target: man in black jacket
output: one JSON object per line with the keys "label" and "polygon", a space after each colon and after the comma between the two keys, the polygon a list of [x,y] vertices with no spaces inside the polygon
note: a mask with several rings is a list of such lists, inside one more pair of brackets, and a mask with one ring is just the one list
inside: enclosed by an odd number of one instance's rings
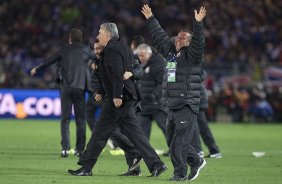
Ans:
{"label": "man in black jacket", "polygon": [[95,126],[86,149],[80,157],[78,164],[82,166],[79,170],[67,170],[70,174],[78,176],[88,176],[92,175],[92,169],[97,161],[98,157],[105,146],[107,140],[115,129],[120,125],[125,131],[127,135],[140,152],[147,166],[153,177],[158,176],[167,169],[166,165],[162,162],[142,132],[137,122],[135,112],[135,103],[140,99],[138,89],[133,80],[123,80],[124,73],[131,70],[132,66],[133,58],[132,54],[125,42],[119,39],[118,31],[116,25],[113,23],[103,23],[100,28],[98,38],[100,44],[104,47],[99,64],[99,70],[103,88],[96,92],[95,99],[100,102],[103,98],[103,106],[101,115]]}
{"label": "man in black jacket", "polygon": [[[162,55],[167,58],[167,64],[165,74],[163,80],[162,90],[163,104],[169,111],[167,125],[167,142],[170,147],[170,152],[172,163],[174,167],[174,176],[169,180],[174,181],[193,180],[197,178],[199,172],[206,164],[205,160],[200,158],[191,144],[197,122],[197,115],[199,111],[200,95],[201,79],[200,75],[202,58],[204,52],[205,40],[203,32],[203,25],[202,21],[206,14],[206,9],[201,6],[199,13],[195,10],[195,18],[193,30],[193,37],[189,46],[189,39],[191,39],[191,31],[183,30],[179,33],[174,44],[172,42],[153,15],[151,9],[148,5],[143,5],[142,12],[148,21],[149,32],[157,48]],[[187,162],[191,167],[190,173],[187,178]]]}
{"label": "man in black jacket", "polygon": [[[222,154],[220,152],[219,148],[216,143],[215,139],[209,127],[208,122],[206,118],[205,111],[208,107],[208,98],[205,86],[204,85],[202,81],[201,85],[200,98],[200,108],[198,118],[198,123],[199,129],[198,134],[200,134],[201,137],[206,146],[208,147],[209,153],[207,156],[209,158],[222,158]],[[196,137],[196,136],[200,137],[198,136],[200,135],[195,135],[193,139],[193,140],[197,145],[193,147],[197,147],[201,149],[201,143],[199,142],[199,138]],[[202,69],[201,76],[201,80],[204,81],[206,74],[207,73],[203,70]]]}
{"label": "man in black jacket", "polygon": [[85,118],[85,90],[90,88],[90,77],[85,70],[88,70],[88,63],[89,59],[94,59],[95,57],[90,48],[82,43],[82,32],[78,29],[71,29],[69,36],[69,44],[66,45],[60,48],[60,50],[49,58],[48,58],[46,62],[36,67],[31,70],[31,75],[35,75],[39,71],[57,62],[59,63],[61,70],[62,77],[60,93],[61,101],[61,140],[62,152],[61,157],[67,157],[68,155],[67,151],[70,150],[70,138],[69,125],[71,117],[71,113],[72,105],[74,106],[74,110],[76,123],[76,154],[78,155],[84,150],[85,146],[86,133]]}
{"label": "man in black jacket", "polygon": [[144,74],[141,80],[138,81],[141,91],[143,98],[141,102],[142,111],[137,114],[138,121],[144,133],[149,141],[151,132],[152,121],[155,120],[158,125],[162,131],[165,136],[166,134],[166,124],[167,114],[164,109],[161,102],[161,89],[163,77],[165,66],[165,59],[158,53],[153,51],[149,45],[145,44],[141,44],[137,47],[136,51],[143,68]]}

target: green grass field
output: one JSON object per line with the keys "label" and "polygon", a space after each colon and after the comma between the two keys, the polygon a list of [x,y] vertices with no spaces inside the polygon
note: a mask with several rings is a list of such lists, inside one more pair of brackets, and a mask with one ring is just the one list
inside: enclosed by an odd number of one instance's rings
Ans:
{"label": "green grass field", "polygon": [[[68,158],[60,158],[60,133],[58,121],[30,120],[8,120],[0,119],[0,183],[5,184],[12,183],[23,184],[40,183],[44,184],[63,183],[71,184],[84,183],[98,184],[113,183],[119,184],[124,183],[134,183],[141,184],[152,183],[156,184],[166,182],[172,176],[173,170],[171,163],[170,158],[161,156],[162,160],[168,165],[169,169],[164,174],[157,178],[148,178],[149,173],[144,163],[142,163],[142,176],[136,177],[120,177],[116,175],[126,171],[127,167],[123,156],[112,156],[109,152],[109,147],[103,152],[94,168],[92,177],[77,177],[68,175],[66,171],[69,169],[79,168],[76,164],[77,158],[71,154]],[[223,154],[223,159],[207,159],[207,164],[197,179],[190,183],[201,184],[255,184],[260,183],[267,184],[282,183],[282,124],[236,124],[218,123],[210,125],[212,129]],[[154,148],[166,150],[164,138],[157,127],[154,126],[151,142]],[[256,158],[252,155],[252,151],[263,151],[267,153],[264,157]],[[71,127],[72,145],[74,145],[75,137],[75,127],[73,122]],[[91,131],[87,131],[88,139]]]}

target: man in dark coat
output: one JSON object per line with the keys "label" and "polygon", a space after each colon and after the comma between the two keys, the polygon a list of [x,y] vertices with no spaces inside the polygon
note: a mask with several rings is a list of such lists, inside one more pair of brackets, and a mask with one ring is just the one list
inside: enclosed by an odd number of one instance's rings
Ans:
{"label": "man in dark coat", "polygon": [[142,156],[150,172],[152,177],[158,176],[168,168],[166,166],[161,160],[149,143],[145,136],[138,125],[135,113],[135,104],[140,99],[137,86],[133,80],[123,80],[124,73],[131,70],[133,61],[133,57],[131,52],[126,43],[119,38],[117,27],[114,23],[103,23],[100,28],[98,38],[100,44],[104,47],[99,65],[99,70],[103,88],[96,92],[95,99],[100,102],[103,98],[103,108],[100,117],[95,126],[86,149],[80,157],[78,164],[82,166],[79,170],[68,170],[69,173],[76,176],[88,176],[92,175],[92,169],[97,161],[98,157],[105,146],[108,139],[114,130],[120,125],[125,131],[128,137],[138,149]]}
{"label": "man in dark coat", "polygon": [[62,77],[60,93],[61,103],[61,142],[62,150],[61,157],[68,157],[68,150],[70,150],[70,137],[69,126],[71,117],[71,113],[72,105],[74,106],[74,110],[76,123],[76,154],[78,155],[84,150],[85,146],[86,133],[85,116],[85,91],[90,88],[90,78],[89,71],[87,74],[88,67],[88,63],[89,59],[94,59],[95,57],[90,48],[82,43],[82,32],[78,29],[71,29],[69,36],[69,44],[66,45],[60,48],[60,50],[53,55],[44,63],[36,67],[31,70],[31,75],[35,75],[39,71],[57,62],[60,67],[61,71],[61,77]]}
{"label": "man in dark coat", "polygon": [[[200,75],[201,71],[202,57],[204,53],[205,40],[203,32],[203,25],[202,21],[206,14],[206,9],[201,6],[199,13],[195,10],[195,18],[193,30],[193,37],[189,46],[189,39],[191,39],[191,32],[187,30],[182,30],[178,35],[174,45],[161,27],[159,23],[152,13],[151,9],[148,5],[144,5],[142,9],[143,14],[147,20],[150,34],[157,49],[167,60],[167,64],[163,81],[162,89],[163,105],[169,110],[167,125],[167,142],[170,147],[170,152],[172,163],[174,167],[174,176],[169,180],[174,181],[178,181],[193,180],[197,178],[200,170],[204,167],[206,163],[204,159],[200,158],[191,144],[197,122],[197,115],[199,111],[200,95],[201,79]],[[187,177],[187,162],[190,166],[190,172]]]}
{"label": "man in dark coat", "polygon": [[141,102],[142,111],[137,114],[138,121],[144,133],[149,141],[151,130],[152,122],[154,119],[162,131],[165,136],[166,132],[166,124],[167,114],[164,109],[161,100],[161,89],[163,77],[165,66],[165,60],[158,52],[154,52],[148,44],[142,44],[137,47],[136,52],[142,65],[144,73],[142,79],[138,81],[141,91],[143,98]]}

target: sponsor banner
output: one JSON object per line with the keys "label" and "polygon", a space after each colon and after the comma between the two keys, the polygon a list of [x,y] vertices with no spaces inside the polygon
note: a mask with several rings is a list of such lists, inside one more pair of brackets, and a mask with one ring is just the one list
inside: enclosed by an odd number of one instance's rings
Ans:
{"label": "sponsor banner", "polygon": [[34,118],[59,118],[61,114],[61,105],[59,94],[59,90],[12,90],[4,89],[6,90],[0,89],[0,118],[15,118],[19,119]]}

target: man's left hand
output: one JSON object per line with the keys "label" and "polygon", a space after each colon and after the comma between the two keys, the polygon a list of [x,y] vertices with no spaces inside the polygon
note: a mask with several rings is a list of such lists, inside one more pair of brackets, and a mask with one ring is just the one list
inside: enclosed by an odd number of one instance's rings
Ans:
{"label": "man's left hand", "polygon": [[133,73],[131,71],[127,71],[124,73],[123,80],[126,80],[133,76]]}
{"label": "man's left hand", "polygon": [[206,15],[206,8],[205,7],[201,7],[198,14],[197,10],[194,10],[195,16],[196,21],[200,22],[200,21],[204,20],[203,19]]}
{"label": "man's left hand", "polygon": [[114,103],[116,108],[119,108],[122,104],[122,99],[118,98],[114,98],[113,101]]}

